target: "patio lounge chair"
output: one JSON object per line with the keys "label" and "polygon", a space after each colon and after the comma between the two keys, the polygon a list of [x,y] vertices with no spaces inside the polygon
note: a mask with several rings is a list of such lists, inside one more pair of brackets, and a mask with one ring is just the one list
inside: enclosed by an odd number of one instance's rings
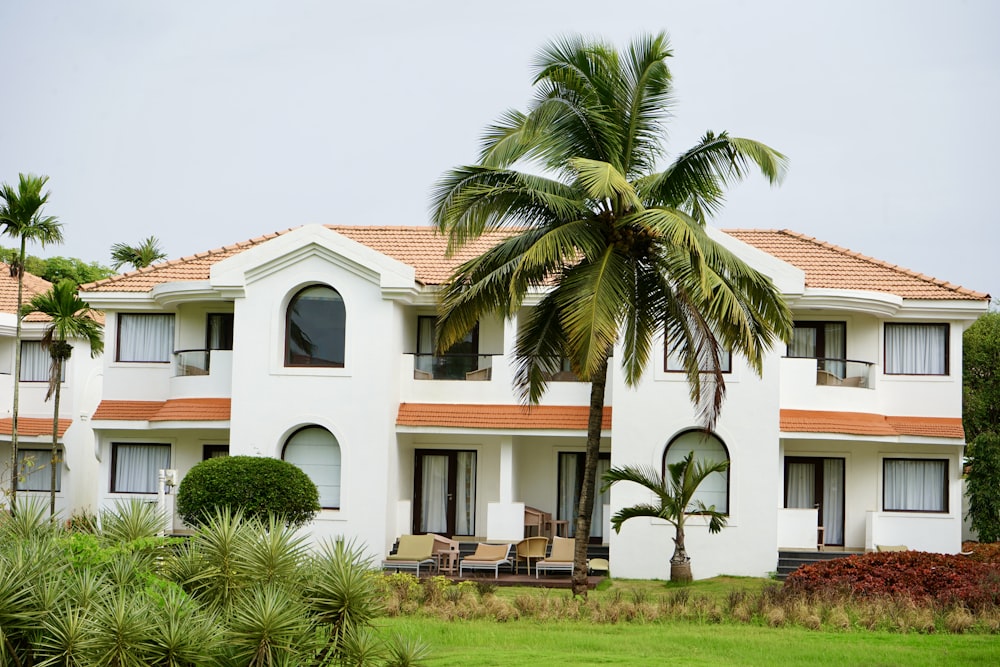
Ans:
{"label": "patio lounge chair", "polygon": [[535,563],[536,579],[542,571],[548,572],[552,571],[572,573],[573,569],[574,559],[575,539],[554,536],[553,541],[552,548],[548,557]]}
{"label": "patio lounge chair", "polygon": [[434,555],[435,536],[431,534],[425,535],[402,535],[399,539],[396,553],[388,555],[383,561],[382,566],[384,570],[413,570],[419,578],[421,565],[430,569],[437,561]]}
{"label": "patio lounge chair", "polygon": [[511,544],[491,544],[479,543],[474,553],[461,559],[459,563],[459,575],[464,576],[465,570],[485,570],[494,569],[494,578],[498,578],[499,568],[502,565],[512,566],[509,556],[510,554]]}

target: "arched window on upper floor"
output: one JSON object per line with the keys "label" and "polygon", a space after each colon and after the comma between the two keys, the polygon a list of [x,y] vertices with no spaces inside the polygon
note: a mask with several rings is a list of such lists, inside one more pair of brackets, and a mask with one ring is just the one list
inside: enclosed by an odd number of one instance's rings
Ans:
{"label": "arched window on upper floor", "polygon": [[345,334],[346,314],[343,299],[337,291],[326,285],[312,285],[299,291],[290,301],[286,313],[285,342],[285,366],[307,367],[314,366],[343,368],[345,360]]}
{"label": "arched window on upper floor", "polygon": [[[662,472],[666,478],[668,474],[668,465],[682,461],[689,453],[694,452],[694,461],[708,461],[721,462],[730,460],[727,448],[721,440],[713,434],[697,430],[691,430],[679,434],[668,445],[663,456]],[[693,496],[693,500],[700,500],[707,506],[714,506],[717,511],[729,514],[729,468],[725,471],[713,473],[704,480]]]}
{"label": "arched window on upper floor", "polygon": [[296,431],[286,441],[282,454],[282,459],[297,466],[308,475],[318,488],[320,506],[325,509],[340,509],[341,473],[341,452],[336,437],[326,429],[318,426],[307,426]]}

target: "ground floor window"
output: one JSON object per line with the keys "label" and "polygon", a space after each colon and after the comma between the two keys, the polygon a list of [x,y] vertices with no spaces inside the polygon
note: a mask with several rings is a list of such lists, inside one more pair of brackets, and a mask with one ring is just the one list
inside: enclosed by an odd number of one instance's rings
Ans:
{"label": "ground floor window", "polygon": [[[703,461],[722,462],[729,461],[729,454],[723,442],[713,434],[699,430],[685,432],[672,439],[664,453],[661,473],[666,477],[670,474],[667,466],[682,461],[689,453],[694,452],[694,461]],[[692,499],[693,501],[700,500],[707,507],[715,506],[716,511],[729,514],[729,469],[709,475],[699,486]]]}
{"label": "ground floor window", "polygon": [[158,492],[158,470],[170,468],[170,445],[153,443],[112,443],[112,462],[111,491],[121,493],[144,493],[149,494]]}
{"label": "ground floor window", "polygon": [[311,426],[296,431],[288,440],[285,445],[282,458],[303,470],[317,486],[320,506],[325,509],[339,509],[341,502],[341,451],[335,436],[326,429],[318,426]]}
{"label": "ground floor window", "polygon": [[203,447],[203,460],[208,460],[214,458],[229,456],[229,444],[205,444]]}
{"label": "ground floor window", "polygon": [[[559,456],[557,518],[568,522],[568,536],[575,536],[575,521],[578,511],[580,486],[584,473],[586,454],[582,452],[561,452]],[[593,492],[594,504],[591,519],[591,541],[604,542],[604,528],[603,507],[610,502],[610,491],[600,492],[603,474],[610,469],[610,453],[600,453],[596,473]]]}
{"label": "ground floor window", "polygon": [[[51,475],[51,450],[29,449],[19,448],[17,454],[18,480],[17,487],[18,491],[50,491]],[[56,466],[56,491],[61,491],[61,466],[57,461]]]}
{"label": "ground floor window", "polygon": [[414,489],[414,533],[434,533],[450,536],[458,535],[467,536],[475,535],[476,527],[477,455],[475,451],[417,450],[415,454]]}
{"label": "ground floor window", "polygon": [[883,511],[894,511],[948,512],[948,460],[932,459],[888,459],[883,460]]}
{"label": "ground floor window", "polygon": [[844,545],[845,499],[844,472],[845,460],[841,458],[807,457],[786,456],[785,461],[785,482],[784,495],[786,508],[817,509],[819,526],[824,528],[824,544],[832,545]]}

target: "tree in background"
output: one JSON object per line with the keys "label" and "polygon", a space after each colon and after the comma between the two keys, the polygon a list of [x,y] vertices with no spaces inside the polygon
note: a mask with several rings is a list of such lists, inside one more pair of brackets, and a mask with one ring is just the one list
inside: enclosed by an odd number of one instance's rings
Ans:
{"label": "tree in background", "polygon": [[791,335],[791,314],[773,283],[712,239],[705,230],[706,217],[720,209],[725,189],[757,170],[773,185],[783,179],[786,157],[756,141],[710,132],[661,171],[673,83],[665,60],[672,55],[665,33],[637,39],[621,53],[601,42],[570,38],[553,42],[535,59],[535,96],[527,112],[509,110],[485,132],[477,165],[457,167],[440,178],[433,195],[432,216],[437,228],[448,237],[451,253],[488,232],[505,231],[507,237],[482,255],[460,265],[444,287],[439,308],[438,348],[444,350],[457,342],[486,314],[514,318],[529,292],[543,295],[522,321],[515,347],[515,382],[526,402],[536,403],[565,358],[578,378],[591,384],[585,460],[576,512],[573,593],[586,596],[586,551],[590,531],[609,359],[617,342],[626,383],[636,386],[649,360],[653,341],[663,334],[672,354],[683,360],[692,399],[707,427],[715,422],[725,393],[720,358],[726,349],[741,354],[759,374],[765,350],[777,339]]}
{"label": "tree in background", "polygon": [[26,245],[28,241],[37,242],[43,247],[48,244],[62,242],[61,224],[56,217],[43,215],[42,209],[48,200],[49,192],[42,192],[49,177],[29,174],[19,174],[19,182],[16,190],[7,183],[0,185],[0,197],[3,201],[0,211],[0,222],[3,226],[2,234],[19,239],[19,252],[14,263],[10,264],[11,274],[17,276],[18,283],[12,413],[10,506],[12,510],[16,507],[19,389],[20,380],[23,290],[23,279],[25,267]]}
{"label": "tree in background", "polygon": [[61,380],[65,363],[71,357],[72,351],[71,338],[88,342],[92,358],[103,352],[102,326],[95,318],[95,314],[77,292],[77,285],[70,281],[62,281],[43,294],[36,295],[22,310],[22,316],[37,312],[48,316],[49,321],[41,342],[43,348],[49,351],[51,361],[48,391],[44,400],[53,399],[53,419],[50,461],[51,474],[50,481],[50,517],[55,515],[56,472],[58,463],[62,460],[59,449],[59,414],[61,391]]}
{"label": "tree in background", "polygon": [[966,454],[968,469],[966,477],[966,494],[969,499],[968,517],[981,542],[1000,542],[1000,312],[991,312],[983,315],[963,333],[963,421],[967,442]]}
{"label": "tree in background", "polygon": [[[115,275],[116,271],[96,262],[86,262],[78,258],[72,257],[53,256],[48,258],[42,258],[32,255],[27,255],[24,262],[25,272],[42,278],[54,284],[64,280],[70,280],[78,285],[94,282]],[[0,248],[0,260],[10,265],[16,264],[19,250],[13,248]]]}
{"label": "tree in background", "polygon": [[135,247],[124,243],[116,243],[111,248],[112,268],[117,271],[126,264],[130,265],[135,269],[144,268],[162,259],[166,258],[166,254],[160,247],[158,239],[154,236],[150,236]]}

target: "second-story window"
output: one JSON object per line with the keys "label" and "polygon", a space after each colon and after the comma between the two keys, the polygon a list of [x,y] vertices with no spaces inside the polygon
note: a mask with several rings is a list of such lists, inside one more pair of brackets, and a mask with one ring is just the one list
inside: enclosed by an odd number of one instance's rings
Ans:
{"label": "second-story window", "polygon": [[170,361],[173,353],[174,327],[174,314],[122,313],[118,315],[118,344],[116,360],[120,362],[144,362],[165,363]]}
{"label": "second-story window", "polygon": [[459,341],[442,354],[436,352],[436,336],[435,332],[436,318],[432,316],[418,316],[417,353],[415,361],[416,372],[429,374],[435,379],[465,379],[468,374],[476,371],[479,367],[479,329],[478,324]]}
{"label": "second-story window", "polygon": [[206,348],[210,350],[233,350],[233,342],[234,318],[233,313],[209,313],[207,316],[207,325],[206,329],[207,333]]}
{"label": "second-story window", "polygon": [[842,379],[846,372],[845,362],[846,356],[846,322],[824,322],[818,321],[800,322],[796,321],[794,327],[792,339],[788,346],[787,357],[814,358],[820,359],[817,368],[833,374]]}
{"label": "second-story window", "polygon": [[[686,370],[683,361],[679,355],[672,352],[668,344],[665,348],[665,372],[683,372]],[[732,358],[731,351],[724,349],[720,349],[719,354],[719,370],[723,373],[731,373],[732,367]],[[711,363],[709,358],[701,358],[699,361],[699,366],[702,372],[711,372]]]}
{"label": "second-story window", "polygon": [[337,291],[325,285],[315,285],[303,289],[294,296],[288,306],[286,317],[285,366],[295,366],[344,367],[345,357],[345,336],[346,314],[343,299]]}
{"label": "second-story window", "polygon": [[891,375],[949,375],[949,324],[885,323],[885,373]]}
{"label": "second-story window", "polygon": [[[50,374],[52,359],[48,351],[44,349],[40,341],[21,341],[21,363],[20,382],[48,382]],[[61,381],[65,382],[66,366],[65,362],[62,367]]]}

